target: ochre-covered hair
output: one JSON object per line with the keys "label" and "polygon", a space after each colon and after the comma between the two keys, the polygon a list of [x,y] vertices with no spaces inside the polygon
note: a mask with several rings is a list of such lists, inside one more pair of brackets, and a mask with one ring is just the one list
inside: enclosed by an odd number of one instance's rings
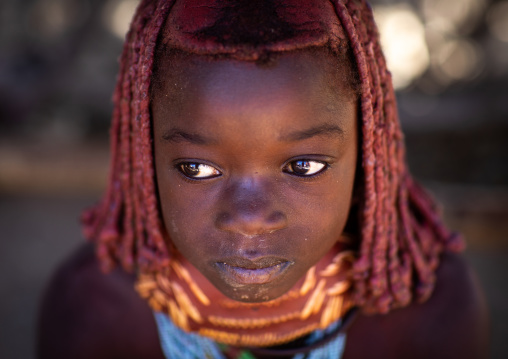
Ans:
{"label": "ochre-covered hair", "polygon": [[198,55],[232,58],[245,61],[262,61],[268,54],[317,47],[325,47],[340,55],[348,49],[353,55],[352,71],[356,71],[360,86],[361,165],[357,171],[357,190],[361,197],[357,214],[360,240],[357,259],[353,267],[354,301],[367,312],[386,312],[393,308],[407,305],[414,298],[424,301],[432,292],[440,254],[445,250],[459,251],[463,245],[460,237],[449,232],[444,226],[431,198],[410,176],[405,160],[405,152],[390,74],[380,47],[378,32],[369,6],[364,0],[265,0],[261,1],[239,0],[195,0],[191,2],[164,0],[143,0],[138,7],[125,43],[115,95],[111,139],[112,162],[108,189],[100,204],[83,214],[84,236],[96,243],[98,257],[106,270],[120,263],[125,270],[153,271],[169,265],[173,251],[162,223],[155,177],[150,99],[151,80],[158,47],[164,46]]}

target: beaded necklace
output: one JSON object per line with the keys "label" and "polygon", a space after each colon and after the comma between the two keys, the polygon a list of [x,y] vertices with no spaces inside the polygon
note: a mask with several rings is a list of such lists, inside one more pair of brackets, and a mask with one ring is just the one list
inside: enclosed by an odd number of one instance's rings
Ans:
{"label": "beaded necklace", "polygon": [[[256,359],[255,353],[247,349],[233,348],[226,345],[217,343],[208,338],[195,333],[187,333],[174,325],[167,315],[156,311],[155,317],[159,333],[159,336],[163,352],[167,358],[176,359],[199,359],[203,358],[212,359]],[[342,332],[338,335],[334,335],[334,338],[323,345],[312,349],[305,353],[298,353],[292,356],[292,359],[336,359],[341,358],[344,350],[346,335]],[[324,330],[316,330],[309,335],[305,342],[308,346],[320,342],[323,338],[337,330],[341,327],[342,321],[340,320],[333,323]]]}

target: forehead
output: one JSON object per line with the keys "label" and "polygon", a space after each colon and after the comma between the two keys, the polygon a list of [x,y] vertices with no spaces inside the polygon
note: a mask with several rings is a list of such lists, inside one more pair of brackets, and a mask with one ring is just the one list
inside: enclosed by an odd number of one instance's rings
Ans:
{"label": "forehead", "polygon": [[[160,52],[156,60],[156,64],[152,81],[152,95],[154,99],[164,97],[164,101],[170,101],[176,110],[188,96],[198,96],[207,92],[214,92],[219,95],[227,90],[240,100],[250,99],[254,92],[275,96],[291,91],[293,96],[333,96],[355,98],[354,91],[351,87],[349,81],[350,64],[338,58],[324,47],[286,53],[275,53],[265,62],[241,61],[231,59],[197,55],[179,51]],[[264,91],[257,91],[259,87],[263,87]]]}
{"label": "forehead", "polygon": [[152,110],[155,132],[166,131],[172,127],[184,128],[195,133],[208,132],[216,137],[226,137],[230,139],[238,137],[256,137],[260,139],[277,138],[291,129],[305,129],[317,124],[334,123],[349,133],[355,132],[356,107],[351,105],[356,103],[356,96],[341,79],[341,72],[346,70],[337,63],[336,58],[321,49],[317,52],[304,51],[281,54],[268,64],[259,65],[255,63],[226,59],[217,60],[195,55],[179,54],[173,55],[161,61],[155,77],[152,93]]}

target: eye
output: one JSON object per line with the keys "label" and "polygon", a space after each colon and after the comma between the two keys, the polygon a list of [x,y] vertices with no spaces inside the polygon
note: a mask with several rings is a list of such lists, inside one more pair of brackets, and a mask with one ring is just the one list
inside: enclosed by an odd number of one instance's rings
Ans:
{"label": "eye", "polygon": [[298,176],[305,177],[309,177],[317,174],[325,170],[329,165],[325,162],[313,160],[296,160],[291,162],[290,162],[285,166],[283,170],[288,173]]}
{"label": "eye", "polygon": [[213,166],[197,162],[185,162],[177,165],[177,169],[184,175],[189,178],[194,179],[208,179],[220,176],[221,172]]}

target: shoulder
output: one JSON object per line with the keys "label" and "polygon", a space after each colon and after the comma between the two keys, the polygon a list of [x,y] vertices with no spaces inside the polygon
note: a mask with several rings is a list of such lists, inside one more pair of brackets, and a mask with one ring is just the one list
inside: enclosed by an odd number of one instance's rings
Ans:
{"label": "shoulder", "polygon": [[478,280],[472,270],[461,255],[446,253],[442,258],[437,274],[436,286],[433,294],[429,300],[421,304],[415,303],[405,308],[395,310],[386,315],[360,316],[349,331],[345,358],[359,357],[364,358],[375,357],[404,358],[408,357],[417,358],[486,358],[488,354],[489,322],[486,302]]}
{"label": "shoulder", "polygon": [[102,273],[95,257],[93,245],[87,244],[83,246],[58,268],[49,284],[41,305],[38,333],[38,354],[40,359],[49,358],[140,358],[144,357],[162,358],[155,323],[150,309],[138,296],[133,288],[134,277],[118,268],[107,274]]}

